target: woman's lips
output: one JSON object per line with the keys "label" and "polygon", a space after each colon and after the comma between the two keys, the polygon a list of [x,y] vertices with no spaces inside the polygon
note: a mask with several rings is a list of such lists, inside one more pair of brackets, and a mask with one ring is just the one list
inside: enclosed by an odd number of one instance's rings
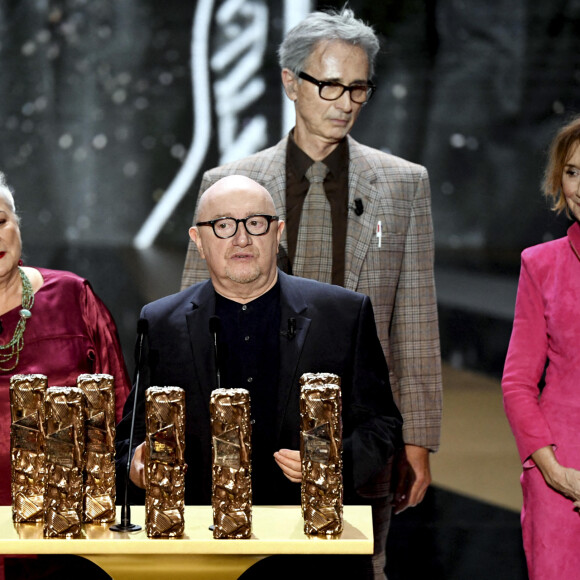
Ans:
{"label": "woman's lips", "polygon": [[1,251],[0,254],[0,259],[2,259],[6,254],[6,252],[5,251]]}

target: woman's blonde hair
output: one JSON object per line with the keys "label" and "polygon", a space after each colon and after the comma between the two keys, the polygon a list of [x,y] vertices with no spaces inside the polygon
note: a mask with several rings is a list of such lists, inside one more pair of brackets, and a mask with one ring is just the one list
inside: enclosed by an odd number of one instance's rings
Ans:
{"label": "woman's blonde hair", "polygon": [[562,177],[565,166],[574,152],[576,147],[580,142],[580,116],[577,116],[560,129],[554,138],[550,146],[547,165],[545,170],[543,182],[543,191],[545,196],[552,201],[552,210],[560,214],[563,210],[570,216],[567,203],[566,198],[562,189]]}

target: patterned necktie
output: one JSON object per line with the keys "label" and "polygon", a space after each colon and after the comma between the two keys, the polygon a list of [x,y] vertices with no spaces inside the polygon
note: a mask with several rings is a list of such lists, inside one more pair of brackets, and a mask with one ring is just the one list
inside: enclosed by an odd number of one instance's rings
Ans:
{"label": "patterned necktie", "polygon": [[314,279],[324,282],[331,283],[332,279],[332,219],[330,205],[325,193],[323,183],[329,169],[321,162],[315,162],[308,169],[305,174],[310,183],[302,209],[299,226],[296,250],[291,272],[295,275]]}

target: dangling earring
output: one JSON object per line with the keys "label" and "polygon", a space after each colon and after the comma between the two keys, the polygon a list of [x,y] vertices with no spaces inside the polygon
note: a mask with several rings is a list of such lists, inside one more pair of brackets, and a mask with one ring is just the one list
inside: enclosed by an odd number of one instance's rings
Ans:
{"label": "dangling earring", "polygon": [[23,266],[23,260],[21,259],[19,259],[18,264],[19,266]]}

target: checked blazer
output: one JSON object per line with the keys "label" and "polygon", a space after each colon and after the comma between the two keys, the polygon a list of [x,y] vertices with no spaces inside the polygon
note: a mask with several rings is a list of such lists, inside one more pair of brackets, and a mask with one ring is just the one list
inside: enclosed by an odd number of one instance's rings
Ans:
{"label": "checked blazer", "polygon": [[[413,444],[436,451],[439,446],[442,400],[439,331],[433,270],[434,248],[429,180],[426,168],[364,145],[347,136],[349,150],[348,201],[349,210],[346,242],[345,287],[370,296],[373,305],[378,333],[389,367],[391,386],[395,400],[403,417],[403,439],[406,444]],[[223,176],[238,174],[248,176],[263,185],[272,195],[279,216],[285,220],[287,136],[277,145],[235,162],[228,163],[204,173],[199,195]],[[182,289],[208,277],[208,271],[194,244],[190,242],[183,272]],[[287,272],[287,242],[284,231],[280,245],[279,266]],[[355,199],[361,199],[365,211],[358,217],[353,210]],[[382,225],[382,236],[380,249],[376,234],[378,220]]]}

